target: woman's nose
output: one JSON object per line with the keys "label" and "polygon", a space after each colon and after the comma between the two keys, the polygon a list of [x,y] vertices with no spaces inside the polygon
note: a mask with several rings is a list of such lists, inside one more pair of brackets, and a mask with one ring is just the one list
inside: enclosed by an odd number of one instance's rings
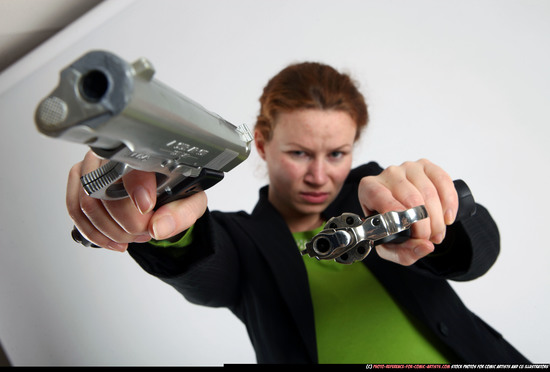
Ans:
{"label": "woman's nose", "polygon": [[321,159],[315,159],[309,164],[305,178],[305,182],[315,185],[322,185],[327,182],[328,177],[327,175],[326,166],[325,162]]}

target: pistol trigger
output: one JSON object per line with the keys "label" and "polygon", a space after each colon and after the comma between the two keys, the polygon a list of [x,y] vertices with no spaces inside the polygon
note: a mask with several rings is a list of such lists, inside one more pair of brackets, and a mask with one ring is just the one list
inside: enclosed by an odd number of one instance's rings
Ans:
{"label": "pistol trigger", "polygon": [[116,183],[131,169],[127,164],[120,162],[111,160],[99,168],[81,177],[81,183],[86,193],[92,197],[105,200],[120,199],[128,196],[128,195],[122,183]]}

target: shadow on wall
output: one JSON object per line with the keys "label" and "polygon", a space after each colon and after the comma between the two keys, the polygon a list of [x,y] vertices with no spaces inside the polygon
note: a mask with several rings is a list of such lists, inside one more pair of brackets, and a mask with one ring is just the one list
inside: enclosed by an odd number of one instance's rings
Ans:
{"label": "shadow on wall", "polygon": [[12,366],[11,365],[11,364],[5,353],[1,343],[0,344],[0,367]]}

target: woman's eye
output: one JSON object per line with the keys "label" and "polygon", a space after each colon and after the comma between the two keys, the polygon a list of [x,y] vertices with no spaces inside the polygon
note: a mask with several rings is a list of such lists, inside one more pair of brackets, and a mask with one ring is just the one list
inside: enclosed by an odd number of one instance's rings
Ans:
{"label": "woman's eye", "polygon": [[330,157],[334,159],[339,159],[343,157],[344,156],[344,152],[340,151],[334,151],[330,153]]}
{"label": "woman's eye", "polygon": [[291,151],[291,155],[295,157],[303,157],[307,156],[306,152],[304,151],[297,150],[295,151]]}

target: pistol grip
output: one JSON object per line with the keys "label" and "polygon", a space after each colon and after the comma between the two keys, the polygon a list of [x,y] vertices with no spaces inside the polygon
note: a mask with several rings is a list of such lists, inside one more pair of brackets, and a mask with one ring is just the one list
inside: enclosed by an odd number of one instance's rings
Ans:
{"label": "pistol grip", "polygon": [[158,192],[155,210],[166,204],[176,200],[188,197],[200,191],[203,191],[213,186],[224,178],[224,173],[219,171],[203,168],[197,177],[185,177],[171,185],[164,186],[163,192],[156,191]]}
{"label": "pistol grip", "polygon": [[[157,201],[154,209],[156,210],[162,206],[173,201],[186,198],[198,192],[206,190],[220,181],[224,178],[224,173],[219,171],[203,168],[197,177],[183,177],[170,186],[163,186],[164,188],[157,196]],[[100,248],[100,247],[88,241],[75,226],[71,233],[71,235],[74,241],[87,247]],[[160,192],[158,188],[156,192]]]}

